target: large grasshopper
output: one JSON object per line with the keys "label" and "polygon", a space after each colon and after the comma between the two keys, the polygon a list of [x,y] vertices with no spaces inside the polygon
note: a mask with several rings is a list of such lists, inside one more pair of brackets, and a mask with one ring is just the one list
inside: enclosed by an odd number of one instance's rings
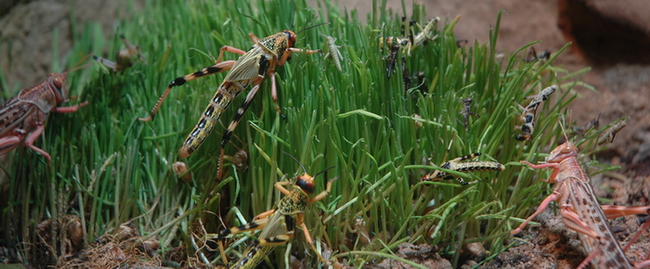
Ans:
{"label": "large grasshopper", "polygon": [[11,98],[4,103],[0,108],[0,154],[6,154],[22,142],[27,147],[39,153],[51,163],[51,156],[44,150],[34,145],[34,141],[41,135],[44,129],[44,124],[50,111],[65,113],[76,112],[78,108],[87,104],[87,102],[72,106],[66,107],[57,106],[68,101],[67,96],[67,89],[65,86],[65,82],[68,72],[85,67],[81,66],[63,73],[52,73],[46,80],[39,84],[32,87],[21,90],[18,95]]}
{"label": "large grasshopper", "polygon": [[[281,112],[277,101],[278,97],[276,88],[275,73],[276,66],[283,66],[293,52],[304,52],[308,54],[314,54],[322,50],[311,50],[297,49],[293,47],[296,41],[296,34],[288,29],[279,33],[260,39],[250,32],[249,36],[254,44],[248,51],[229,46],[223,46],[215,64],[190,74],[172,80],[147,117],[138,119],[144,121],[152,120],[163,102],[169,93],[172,87],[179,86],[194,79],[230,70],[226,76],[198,122],[179,150],[180,159],[188,158],[204,141],[213,130],[220,117],[234,99],[252,84],[252,88],[241,105],[235,116],[222,137],[219,164],[217,178],[222,178],[222,163],[225,146],[259,89],[260,85],[268,74],[271,80],[272,86],[271,94],[274,102],[276,111]],[[243,55],[237,60],[222,61],[223,55],[226,51]]]}
{"label": "large grasshopper", "polygon": [[[640,207],[629,207],[600,205],[589,182],[589,178],[579,164],[576,158],[578,154],[578,148],[568,141],[553,150],[546,159],[546,163],[537,165],[524,161],[520,162],[534,169],[547,168],[553,169],[548,181],[556,184],[552,194],[545,198],[534,214],[533,214],[517,228],[510,233],[518,234],[534,217],[543,212],[551,201],[556,201],[560,207],[560,214],[567,227],[577,232],[588,256],[577,268],[584,268],[591,263],[596,268],[633,268],[633,266],[625,255],[625,249],[621,248],[613,234],[606,219],[635,214],[650,214],[650,206]],[[634,267],[639,268],[650,266],[650,260],[636,264]],[[626,249],[632,244],[634,240],[629,241]]]}
{"label": "large grasshopper", "polygon": [[327,262],[320,254],[315,247],[311,237],[307,228],[303,221],[305,209],[308,205],[326,198],[331,190],[332,184],[335,179],[328,181],[327,185],[325,190],[310,199],[309,196],[313,194],[315,185],[314,178],[306,173],[297,177],[292,190],[287,190],[284,186],[291,184],[291,181],[283,181],[275,183],[273,186],[285,195],[274,209],[269,211],[264,212],[255,217],[252,222],[238,227],[222,230],[219,235],[220,238],[224,238],[229,235],[249,231],[262,230],[253,244],[244,254],[238,262],[234,264],[231,268],[253,268],[266,257],[266,256],[275,246],[284,245],[294,236],[295,228],[299,227],[303,230],[306,240],[322,262],[327,264]]}

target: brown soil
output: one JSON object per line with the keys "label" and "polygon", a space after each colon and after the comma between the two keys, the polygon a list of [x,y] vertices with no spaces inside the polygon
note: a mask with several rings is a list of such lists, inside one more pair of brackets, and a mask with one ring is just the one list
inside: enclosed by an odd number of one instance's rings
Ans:
{"label": "brown soil", "polygon": [[[650,114],[646,95],[650,87],[650,55],[647,51],[650,30],[644,28],[647,18],[648,5],[635,2],[624,8],[607,6],[608,1],[543,0],[529,1],[507,0],[487,0],[469,4],[463,1],[421,0],[430,16],[450,17],[463,16],[456,27],[456,37],[471,40],[477,39],[481,44],[487,41],[489,25],[495,25],[497,10],[504,9],[497,50],[510,53],[532,41],[542,40],[535,46],[539,52],[548,49],[553,53],[571,40],[575,44],[553,63],[574,72],[591,65],[595,67],[582,80],[599,90],[594,92],[578,87],[579,97],[572,104],[572,119],[582,126],[599,115],[601,127],[625,116],[629,117],[627,124],[607,150],[597,156],[601,162],[622,166],[622,170],[592,178],[598,196],[609,199],[616,205],[638,206],[650,204]],[[53,52],[61,59],[71,46],[70,13],[74,8],[78,23],[98,19],[107,37],[114,35],[112,27],[116,18],[128,15],[120,1],[83,0],[81,5],[76,0],[37,1],[12,0],[1,4],[19,3],[12,7],[0,5],[0,63],[8,88],[1,91],[13,90],[36,84],[52,71],[51,64]],[[547,210],[546,215],[535,219],[543,225],[528,229],[519,240],[522,244],[501,254],[482,268],[575,268],[584,258],[576,233],[565,228],[559,217]],[[636,216],[614,220],[612,225],[622,243],[639,228]],[[428,254],[417,259],[407,256],[412,246],[400,246],[399,254],[406,259],[436,267],[447,267],[437,254]],[[643,260],[650,247],[650,232],[646,231],[628,254],[632,261]],[[366,0],[347,0],[345,4],[348,10],[355,8],[360,10],[359,14],[366,14],[371,8]],[[116,249],[109,240],[102,245],[96,245],[87,250],[89,256],[95,251],[111,254]],[[396,261],[384,261],[376,267],[407,267]],[[58,51],[52,52],[54,28],[58,31]],[[401,1],[389,1],[389,7],[401,13]],[[610,12],[605,15],[597,12],[598,8]]]}

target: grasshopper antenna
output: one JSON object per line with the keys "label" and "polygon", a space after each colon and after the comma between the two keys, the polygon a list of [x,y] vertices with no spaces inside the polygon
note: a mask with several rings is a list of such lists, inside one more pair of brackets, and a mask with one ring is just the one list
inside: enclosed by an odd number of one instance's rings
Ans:
{"label": "grasshopper antenna", "polygon": [[[562,130],[566,142],[569,142],[569,138],[567,134],[566,130],[563,123],[562,124],[562,119],[564,119],[566,118],[562,117],[559,120],[558,118],[558,122]],[[570,119],[569,117],[569,121],[570,123]],[[566,123],[566,121],[565,119],[565,123]]]}
{"label": "grasshopper antenna", "polygon": [[300,164],[300,160],[299,162],[295,157],[288,153],[283,151],[283,153],[289,156],[290,157],[296,162],[300,165],[303,170],[306,175],[307,173],[307,172],[305,168],[301,162]]}
{"label": "grasshopper antenna", "polygon": [[328,168],[327,168],[322,171],[319,172],[313,176],[314,178],[320,174],[322,174],[329,170],[334,168],[338,166],[332,166]]}
{"label": "grasshopper antenna", "polygon": [[329,24],[331,23],[327,22],[324,22],[326,23],[322,23],[307,27],[303,29],[296,33],[296,35],[297,35],[306,30],[314,28],[322,25]]}

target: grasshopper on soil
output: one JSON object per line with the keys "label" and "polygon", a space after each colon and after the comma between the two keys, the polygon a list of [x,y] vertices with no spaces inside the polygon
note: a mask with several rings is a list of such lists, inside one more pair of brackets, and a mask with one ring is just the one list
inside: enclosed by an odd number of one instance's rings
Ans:
{"label": "grasshopper on soil", "polygon": [[[548,181],[556,184],[552,194],[545,198],[536,211],[516,229],[510,232],[514,234],[519,233],[534,217],[543,212],[551,201],[556,201],[560,207],[560,212],[563,220],[567,227],[577,232],[586,252],[589,253],[588,257],[582,262],[578,268],[585,268],[590,262],[597,268],[634,268],[625,255],[624,251],[617,242],[606,219],[635,214],[649,214],[650,207],[641,207],[601,206],[598,201],[589,182],[589,178],[579,164],[577,160],[578,150],[572,143],[568,141],[553,150],[546,159],[546,163],[537,166],[526,161],[520,161],[533,169],[548,168],[553,169]],[[635,266],[650,266],[649,262],[642,262]],[[628,246],[633,244],[631,239]]]}
{"label": "grasshopper on soil", "polygon": [[[277,100],[277,94],[275,76],[275,67],[284,65],[289,58],[292,52],[303,52],[309,54],[320,52],[322,50],[310,50],[298,49],[293,47],[296,41],[296,34],[288,29],[279,33],[260,39],[250,32],[249,36],[254,44],[248,51],[229,46],[223,46],[215,64],[190,74],[172,80],[151,111],[148,117],[138,119],[143,122],[152,120],[163,102],[173,87],[182,85],[188,81],[230,70],[226,76],[198,122],[179,150],[180,159],[188,158],[204,141],[213,130],[220,117],[234,99],[252,84],[252,88],[241,105],[235,116],[222,137],[219,164],[217,175],[218,180],[222,177],[222,164],[224,153],[224,149],[232,134],[257,93],[266,75],[270,77],[272,85],[272,98],[275,104],[276,112],[281,113]],[[238,60],[222,61],[225,51],[242,55]]]}
{"label": "grasshopper on soil", "polygon": [[39,153],[43,156],[51,163],[51,156],[44,150],[34,145],[34,141],[41,135],[44,129],[44,124],[50,111],[62,113],[67,113],[76,112],[78,108],[87,105],[87,102],[72,106],[66,107],[57,106],[68,101],[67,96],[67,89],[65,86],[65,81],[68,73],[86,66],[81,66],[62,73],[52,73],[47,79],[41,83],[32,87],[21,90],[18,95],[11,98],[4,103],[0,108],[0,154],[5,154],[15,148],[19,143],[23,142],[25,146]]}
{"label": "grasshopper on soil", "polygon": [[255,217],[252,222],[241,226],[223,230],[219,234],[219,238],[223,238],[229,235],[249,231],[261,230],[257,238],[237,263],[230,268],[255,268],[275,246],[284,245],[294,236],[295,228],[299,227],[303,230],[306,240],[319,258],[323,263],[327,264],[327,262],[320,254],[315,247],[310,234],[304,222],[304,211],[308,205],[321,200],[325,198],[331,190],[332,184],[337,178],[329,181],[328,182],[325,190],[310,199],[309,197],[314,191],[315,183],[313,177],[305,173],[297,178],[292,189],[288,191],[284,186],[293,183],[290,181],[283,181],[275,183],[274,187],[281,192],[286,195],[278,204],[275,209],[264,212]]}

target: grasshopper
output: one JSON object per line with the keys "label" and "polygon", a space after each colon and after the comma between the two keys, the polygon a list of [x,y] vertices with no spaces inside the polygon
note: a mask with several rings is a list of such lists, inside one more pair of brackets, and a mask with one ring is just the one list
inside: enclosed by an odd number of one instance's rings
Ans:
{"label": "grasshopper", "polygon": [[612,143],[615,138],[617,133],[626,126],[627,119],[625,118],[623,119],[618,121],[616,124],[612,125],[601,134],[598,139],[597,144],[600,145],[604,144],[606,142]]}
{"label": "grasshopper", "polygon": [[[230,70],[214,95],[200,119],[183,143],[179,151],[180,158],[184,159],[190,156],[204,141],[213,130],[220,117],[234,99],[246,89],[249,85],[253,85],[251,89],[222,137],[217,176],[219,180],[222,176],[222,163],[225,147],[235,129],[257,93],[266,75],[270,76],[272,87],[271,92],[276,111],[281,114],[277,94],[275,76],[275,67],[284,65],[293,52],[303,52],[309,54],[321,52],[323,50],[312,50],[298,49],[293,47],[296,41],[296,34],[289,30],[283,30],[282,32],[260,39],[252,33],[248,34],[254,45],[247,51],[229,46],[223,46],[215,64],[190,74],[172,80],[151,111],[149,117],[139,118],[140,121],[148,121],[152,120],[163,102],[173,87],[182,85],[189,81],[202,77]],[[223,61],[223,56],[225,51],[242,55],[238,60]]]}
{"label": "grasshopper", "polygon": [[541,61],[546,61],[550,59],[551,53],[549,49],[547,49],[543,51],[538,54],[533,46],[530,49],[527,57],[523,59],[525,63],[526,62],[532,62],[540,60]]}
{"label": "grasshopper", "polygon": [[471,105],[473,100],[470,98],[466,98],[462,100],[463,104],[463,108],[460,113],[463,117],[463,125],[465,128],[466,132],[469,132],[469,117],[471,116],[480,117],[480,115],[471,111]]}
{"label": "grasshopper", "polygon": [[230,268],[255,268],[275,246],[284,245],[294,236],[295,228],[299,227],[303,230],[306,240],[319,258],[323,263],[327,264],[327,262],[320,254],[315,247],[314,243],[304,222],[304,211],[308,205],[326,198],[331,190],[332,184],[337,178],[329,181],[328,182],[325,190],[310,199],[309,196],[313,194],[315,185],[314,178],[306,173],[297,177],[292,189],[288,190],[284,186],[291,184],[291,181],[283,181],[275,183],[274,187],[285,195],[274,209],[269,211],[264,212],[255,217],[252,222],[241,226],[222,230],[219,234],[219,238],[223,238],[231,234],[235,234],[250,231],[261,230],[258,237],[237,263]]}
{"label": "grasshopper", "polygon": [[[467,162],[466,160],[474,159],[482,155],[481,153],[475,153],[455,158],[440,165],[441,168],[460,172],[498,171],[502,171],[506,168],[501,164],[497,162],[487,161],[471,161]],[[468,184],[464,179],[440,170],[436,170],[423,176],[421,181],[429,181],[448,180],[456,178],[461,185],[466,185]]]}
{"label": "grasshopper", "polygon": [[121,72],[132,66],[135,58],[138,58],[140,61],[145,62],[144,57],[143,57],[139,46],[134,45],[127,40],[124,35],[119,35],[125,45],[126,48],[119,50],[116,54],[116,61],[114,62],[107,59],[96,56],[93,56],[93,60],[94,59],[102,64],[108,68],[116,72]]}
{"label": "grasshopper", "polygon": [[[552,194],[545,198],[536,211],[517,228],[511,231],[512,234],[517,234],[536,216],[545,210],[551,201],[556,201],[559,205],[562,218],[567,227],[577,232],[588,255],[578,268],[585,268],[590,262],[597,268],[633,268],[630,262],[625,255],[624,251],[617,242],[606,219],[635,214],[646,214],[650,213],[650,207],[633,207],[629,208],[618,206],[610,206],[600,205],[589,182],[589,178],[577,161],[578,148],[568,141],[553,150],[546,159],[546,163],[537,165],[524,161],[519,161],[534,169],[549,168],[553,169],[548,181],[556,184]],[[649,266],[650,262],[643,262],[636,266]],[[634,242],[630,241],[628,246]]]}
{"label": "grasshopper", "polygon": [[[381,37],[379,45],[383,50],[384,41],[391,51],[386,57],[386,70],[387,78],[390,79],[392,73],[394,73],[397,60],[397,53],[401,47],[402,50],[402,54],[407,54],[410,57],[411,50],[424,45],[429,41],[433,40],[437,37],[434,33],[440,18],[436,17],[428,22],[423,29],[416,21],[409,21],[408,32],[408,37],[407,34],[406,17],[402,16],[402,37],[394,37],[390,36],[385,38]],[[415,23],[421,31],[416,35],[414,35],[413,26]],[[404,56],[402,55],[403,61],[405,61]]]}
{"label": "grasshopper", "polygon": [[599,121],[601,114],[600,114],[595,118],[593,119],[585,125],[583,126],[575,126],[571,128],[572,132],[572,134],[568,137],[571,137],[577,135],[583,136],[591,130],[593,129],[596,130],[599,128],[600,123]]}
{"label": "grasshopper", "polygon": [[41,135],[44,129],[44,124],[48,117],[48,113],[52,111],[62,113],[68,113],[75,112],[81,107],[87,105],[87,102],[72,106],[64,107],[59,107],[60,104],[68,101],[67,96],[68,91],[65,85],[65,81],[69,72],[85,67],[81,66],[62,73],[56,73],[50,74],[46,80],[39,84],[22,90],[15,96],[6,101],[0,108],[0,154],[5,154],[12,150],[21,142],[26,146],[39,153],[43,156],[51,163],[51,156],[44,150],[34,145],[34,141]]}
{"label": "grasshopper", "polygon": [[521,129],[522,133],[517,135],[516,139],[520,141],[529,141],[532,137],[534,130],[534,126],[535,124],[534,119],[537,109],[542,102],[548,99],[551,94],[555,92],[557,87],[556,85],[551,85],[553,86],[548,87],[543,90],[537,95],[533,97],[533,99],[527,107],[521,107],[523,111],[520,117],[522,124],[518,129]]}
{"label": "grasshopper", "polygon": [[329,36],[320,34],[325,38],[327,52],[324,58],[331,58],[334,62],[339,72],[342,72],[341,62],[343,58],[339,49],[341,46],[336,45],[336,39],[337,38]]}

